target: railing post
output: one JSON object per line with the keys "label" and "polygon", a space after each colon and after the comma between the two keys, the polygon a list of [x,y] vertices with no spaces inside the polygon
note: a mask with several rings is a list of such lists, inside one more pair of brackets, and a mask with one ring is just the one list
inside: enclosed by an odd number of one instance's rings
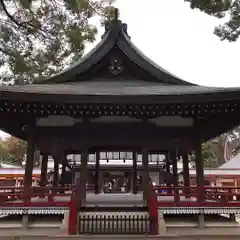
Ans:
{"label": "railing post", "polygon": [[69,209],[69,213],[68,230],[68,234],[71,235],[76,235],[77,233],[77,224],[78,220],[77,222],[78,213],[77,204],[76,200],[75,191],[73,190],[70,202]]}
{"label": "railing post", "polygon": [[204,202],[205,198],[206,191],[205,193],[205,187],[203,186],[198,186],[197,189],[197,199],[199,203],[200,203]]}
{"label": "railing post", "polygon": [[191,192],[191,188],[188,186],[184,186],[182,191],[183,193],[183,195],[186,199],[190,198],[192,193]]}
{"label": "railing post", "polygon": [[228,194],[227,201],[233,201],[233,189],[231,188],[228,189]]}
{"label": "railing post", "polygon": [[24,196],[23,195],[24,202],[24,206],[28,206],[29,205],[31,201],[31,196],[32,188],[33,187],[29,188],[27,192],[23,192]]}
{"label": "railing post", "polygon": [[174,202],[177,203],[180,201],[179,188],[178,187],[174,187]]}
{"label": "railing post", "polygon": [[52,188],[47,189],[48,193],[48,201],[49,203],[53,203],[54,190],[53,186]]}
{"label": "railing post", "polygon": [[155,235],[158,234],[158,208],[157,197],[153,187],[152,183],[149,183],[148,192],[148,208],[150,219],[150,233],[151,235]]}

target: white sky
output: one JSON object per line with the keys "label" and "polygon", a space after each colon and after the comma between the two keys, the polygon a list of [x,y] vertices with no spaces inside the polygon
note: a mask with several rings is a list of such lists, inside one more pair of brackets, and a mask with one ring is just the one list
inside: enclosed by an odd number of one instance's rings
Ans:
{"label": "white sky", "polygon": [[193,11],[184,0],[117,0],[117,6],[120,10],[120,16],[122,20],[128,24],[128,31],[133,42],[149,57],[161,66],[185,80],[202,85],[227,87],[240,86],[239,75],[238,69],[239,65],[236,52],[240,49],[240,42],[232,43],[225,41],[220,41],[218,37],[213,34],[214,27],[223,20],[216,19],[198,11]]}
{"label": "white sky", "polygon": [[[194,11],[190,9],[187,3],[182,0],[117,0],[116,6],[120,9],[120,17],[122,21],[128,24],[128,32],[134,44],[144,53],[162,67],[185,80],[202,85],[229,87],[240,86],[238,67],[237,52],[240,47],[240,41],[234,43],[230,43],[226,41],[222,42],[213,34],[214,26],[218,25],[221,21],[198,11]],[[102,31],[100,31],[99,36],[101,35]]]}

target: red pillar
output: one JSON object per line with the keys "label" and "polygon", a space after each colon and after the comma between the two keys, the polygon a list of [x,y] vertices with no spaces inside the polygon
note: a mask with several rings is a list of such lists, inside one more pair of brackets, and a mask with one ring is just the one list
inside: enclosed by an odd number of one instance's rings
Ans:
{"label": "red pillar", "polygon": [[73,191],[69,207],[69,215],[68,230],[68,234],[71,235],[76,235],[77,233],[77,224],[78,220],[77,222],[78,214],[78,208],[77,204],[76,195],[75,196],[76,192],[74,191]]}
{"label": "red pillar", "polygon": [[88,155],[88,149],[84,149],[82,152],[81,157],[81,164],[80,177],[77,182],[76,187],[76,191],[73,192],[70,208],[69,221],[69,235],[76,235],[77,231],[77,220],[79,211],[82,204],[86,198],[86,186],[88,173],[87,169]]}
{"label": "red pillar", "polygon": [[24,180],[24,198],[25,204],[29,204],[30,198],[31,189],[32,183],[32,176],[34,161],[35,143],[35,122],[32,122],[28,127],[28,141],[26,159],[25,171]]}
{"label": "red pillar", "polygon": [[153,191],[153,187],[152,183],[149,183],[148,192],[148,208],[150,219],[150,234],[155,235],[158,233],[158,205],[157,196],[154,190]]}

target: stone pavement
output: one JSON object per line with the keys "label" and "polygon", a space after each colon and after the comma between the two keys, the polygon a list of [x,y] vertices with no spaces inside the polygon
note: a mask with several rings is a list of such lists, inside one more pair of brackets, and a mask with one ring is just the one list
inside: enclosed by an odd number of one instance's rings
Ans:
{"label": "stone pavement", "polygon": [[96,236],[92,235],[78,236],[68,236],[64,233],[56,229],[31,229],[27,231],[16,230],[2,229],[0,231],[0,239],[5,240],[44,240],[42,239],[54,240],[61,239],[59,240],[78,239],[101,240],[123,240],[130,239],[135,240],[156,239],[165,240],[169,239],[188,240],[236,240],[240,238],[240,230],[228,229],[223,228],[213,229],[206,229],[202,230],[198,229],[194,229],[186,229],[180,233],[174,232],[170,232],[166,235],[162,236],[154,236],[132,235],[100,235]]}
{"label": "stone pavement", "polygon": [[[147,237],[135,236],[136,237],[128,236],[123,236],[120,238],[113,236],[107,238],[104,236],[99,237],[97,236],[80,236],[68,237],[70,236],[61,237],[57,236],[53,237],[44,237],[44,239],[51,240],[58,240],[56,239],[63,240],[75,239],[98,240],[116,240],[131,239],[146,240],[144,239],[168,240],[172,239],[175,240],[239,240],[239,236],[221,236],[217,235],[213,236],[214,235],[210,236],[161,236],[151,237],[145,236]],[[5,236],[1,239],[8,240],[43,240],[43,237],[37,236],[21,236],[11,237]]]}

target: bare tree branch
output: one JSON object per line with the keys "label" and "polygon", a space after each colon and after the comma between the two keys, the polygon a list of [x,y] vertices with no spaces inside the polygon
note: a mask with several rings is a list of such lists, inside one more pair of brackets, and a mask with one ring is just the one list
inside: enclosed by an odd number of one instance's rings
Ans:
{"label": "bare tree branch", "polygon": [[3,10],[7,17],[19,27],[20,27],[25,23],[20,23],[11,15],[7,9],[7,7],[4,1],[5,0],[0,0],[0,4]]}

